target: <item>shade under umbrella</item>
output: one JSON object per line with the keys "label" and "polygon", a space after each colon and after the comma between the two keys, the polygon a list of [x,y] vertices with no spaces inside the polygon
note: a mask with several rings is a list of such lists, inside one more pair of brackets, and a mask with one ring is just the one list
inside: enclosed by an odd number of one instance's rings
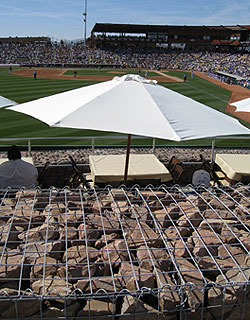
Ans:
{"label": "shade under umbrella", "polygon": [[2,96],[0,96],[0,108],[12,105],[16,105],[16,102],[13,101],[6,98]]}
{"label": "shade under umbrella", "polygon": [[178,141],[220,136],[250,134],[250,130],[239,123],[239,121],[192,99],[159,85],[154,80],[147,80],[137,75],[127,75],[120,77],[116,77],[112,80],[80,88],[50,96],[9,108],[8,109],[24,113],[40,120],[54,127],[64,127],[82,129],[87,129],[116,132],[163,139]]}
{"label": "shade under umbrella", "polygon": [[245,98],[247,99],[240,100],[236,102],[230,103],[230,105],[236,107],[236,112],[250,112],[250,98]]}

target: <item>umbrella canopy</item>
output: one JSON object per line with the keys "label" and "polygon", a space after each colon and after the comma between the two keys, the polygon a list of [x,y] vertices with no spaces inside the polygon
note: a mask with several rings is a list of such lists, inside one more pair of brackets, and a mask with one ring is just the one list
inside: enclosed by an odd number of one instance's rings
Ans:
{"label": "umbrella canopy", "polygon": [[126,75],[122,77],[116,77],[112,80],[50,96],[9,108],[8,109],[24,113],[41,120],[51,126],[56,127],[65,127],[83,129],[90,129],[102,131],[109,131],[170,140],[177,141],[181,141],[208,137],[212,137],[239,134],[250,134],[250,130],[240,124],[238,120],[224,114],[196,101],[157,84],[156,81],[148,80],[136,75]]}
{"label": "umbrella canopy", "polygon": [[236,102],[231,103],[230,105],[236,107],[236,112],[250,112],[250,98],[245,98],[247,99],[240,100]]}
{"label": "umbrella canopy", "polygon": [[15,102],[4,97],[0,96],[0,108],[12,105],[16,105],[16,102]]}

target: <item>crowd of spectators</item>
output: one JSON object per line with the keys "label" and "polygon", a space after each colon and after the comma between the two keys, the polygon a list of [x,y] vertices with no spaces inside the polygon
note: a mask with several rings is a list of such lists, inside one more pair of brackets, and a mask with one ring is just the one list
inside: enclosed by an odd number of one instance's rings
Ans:
{"label": "crowd of spectators", "polygon": [[91,48],[81,43],[73,43],[25,44],[12,43],[10,44],[0,44],[0,64],[15,64],[37,66],[41,65],[48,66],[58,65],[67,66],[81,65],[116,66],[127,68],[142,68],[150,70],[155,69],[172,69],[208,72],[212,73],[220,71],[243,77],[250,81],[250,53],[226,53],[202,51],[169,50],[165,48],[143,48],[138,47],[114,48]]}

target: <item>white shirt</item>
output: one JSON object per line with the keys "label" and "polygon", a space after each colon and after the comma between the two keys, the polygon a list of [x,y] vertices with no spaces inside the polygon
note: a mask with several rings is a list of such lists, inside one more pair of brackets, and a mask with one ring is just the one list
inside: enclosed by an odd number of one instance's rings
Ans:
{"label": "white shirt", "polygon": [[192,184],[195,186],[202,185],[202,184],[206,186],[207,187],[209,187],[210,183],[210,175],[206,170],[202,169],[198,170],[196,170],[193,175],[192,180]]}
{"label": "white shirt", "polygon": [[38,172],[36,168],[33,164],[27,162],[21,159],[17,159],[15,160],[10,160],[5,162],[0,165],[0,189],[4,189],[8,187],[17,188],[25,187],[29,189],[34,188],[36,184],[36,180],[38,176]]}

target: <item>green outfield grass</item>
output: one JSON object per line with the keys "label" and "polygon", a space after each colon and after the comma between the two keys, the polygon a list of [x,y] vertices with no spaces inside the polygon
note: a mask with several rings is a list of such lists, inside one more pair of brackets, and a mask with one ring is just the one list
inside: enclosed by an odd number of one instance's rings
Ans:
{"label": "green outfield grass", "polygon": [[[32,144],[48,144],[79,145],[86,144],[86,141],[82,141],[74,140],[73,137],[100,136],[104,139],[98,140],[98,144],[106,144],[115,145],[126,144],[126,136],[121,135],[121,140],[115,140],[105,139],[105,136],[112,135],[119,135],[115,133],[101,132],[89,130],[81,130],[58,128],[51,128],[47,125],[31,117],[2,108],[0,111],[1,124],[0,129],[0,138],[18,138],[41,137],[72,137],[72,141],[68,140],[35,142]],[[38,79],[34,80],[33,78],[17,76],[13,74],[9,74],[8,68],[0,68],[0,95],[21,103],[29,101],[57,93],[89,85],[95,83],[90,81],[72,80]],[[169,88],[192,98],[200,102],[224,112],[228,100],[231,94],[229,91],[215,85],[195,75],[195,79],[191,81],[187,72],[188,78],[186,83],[160,83]],[[248,146],[247,140],[236,140],[228,141],[222,142],[218,141],[216,145],[237,146]],[[179,143],[178,145],[211,145],[211,139],[202,139],[193,141]],[[152,144],[152,139],[133,139],[133,144],[138,145],[145,145]],[[167,74],[183,78],[183,72],[172,71]],[[173,142],[157,140],[157,144],[177,145],[177,143]],[[85,69],[80,71],[84,72],[95,71],[97,75],[99,70]],[[242,123],[247,126],[250,127],[249,123]],[[3,146],[7,142],[0,142]],[[127,74],[131,71],[127,69]],[[87,142],[91,145],[91,140]]]}

